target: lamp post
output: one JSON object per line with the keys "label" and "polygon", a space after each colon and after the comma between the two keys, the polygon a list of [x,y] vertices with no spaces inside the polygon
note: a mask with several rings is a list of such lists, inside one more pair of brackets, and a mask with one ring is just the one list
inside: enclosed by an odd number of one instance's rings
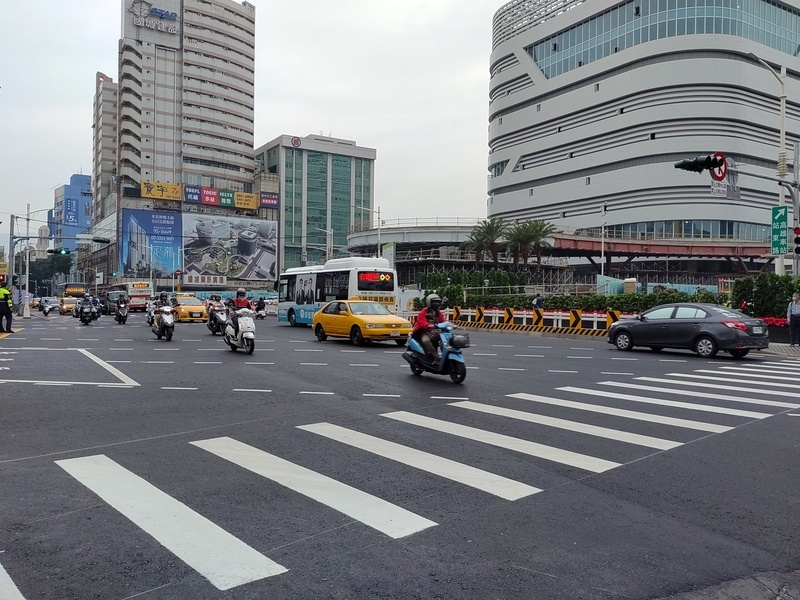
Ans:
{"label": "lamp post", "polygon": [[82,270],[83,275],[84,283],[86,283],[86,277],[85,272],[86,270],[90,270],[94,271],[95,276],[94,279],[94,293],[95,299],[97,296],[97,272],[98,274],[97,268],[96,268],[88,266]]}
{"label": "lamp post", "polygon": [[[777,175],[780,179],[784,179],[787,174],[786,143],[786,65],[781,65],[779,74],[774,68],[761,58],[752,53],[748,53],[747,56],[767,69],[778,81],[780,85],[780,123],[779,144],[777,166]],[[785,274],[785,265],[783,256],[778,256],[775,262],[775,273],[779,275]],[[785,205],[783,185],[779,185],[779,205]]]}
{"label": "lamp post", "polygon": [[378,249],[377,256],[380,257],[382,256],[381,238],[381,209],[378,205],[377,209],[373,209],[361,206],[360,210],[369,212],[370,213],[377,213],[377,243]]}
{"label": "lamp post", "polygon": [[326,261],[330,259],[333,252],[333,231],[331,230],[316,227],[312,227],[312,229],[320,231],[326,233]]}
{"label": "lamp post", "polygon": [[[601,208],[601,272],[600,274],[602,279],[605,275],[605,232],[606,222],[607,204],[608,203],[604,202]],[[604,285],[604,289],[608,286]]]}

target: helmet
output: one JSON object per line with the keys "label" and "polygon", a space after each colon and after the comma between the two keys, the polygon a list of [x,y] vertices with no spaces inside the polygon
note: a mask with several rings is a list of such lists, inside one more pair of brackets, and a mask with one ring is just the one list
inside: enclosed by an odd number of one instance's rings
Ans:
{"label": "helmet", "polygon": [[246,295],[246,290],[243,288],[241,287],[237,289],[236,294],[237,297],[245,297]]}
{"label": "helmet", "polygon": [[90,295],[87,293],[85,293],[83,297],[85,299],[90,299]]}
{"label": "helmet", "polygon": [[159,296],[160,299],[166,299],[167,297],[167,293],[165,292],[161,292]]}
{"label": "helmet", "polygon": [[429,294],[426,299],[426,306],[430,308],[434,308],[438,309],[441,305],[442,301],[438,295],[434,294]]}

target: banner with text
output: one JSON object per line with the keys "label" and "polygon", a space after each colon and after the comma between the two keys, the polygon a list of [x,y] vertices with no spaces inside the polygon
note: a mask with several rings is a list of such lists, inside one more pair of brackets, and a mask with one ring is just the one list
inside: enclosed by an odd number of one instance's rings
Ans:
{"label": "banner with text", "polygon": [[181,269],[182,249],[182,213],[176,212],[123,209],[121,219],[121,232],[119,248],[119,270],[124,276],[149,279],[151,272],[154,278],[171,277],[173,272]]}
{"label": "banner with text", "polygon": [[143,180],[140,184],[140,192],[142,197],[155,199],[166,200],[181,201],[183,198],[182,185],[178,184],[155,181]]}

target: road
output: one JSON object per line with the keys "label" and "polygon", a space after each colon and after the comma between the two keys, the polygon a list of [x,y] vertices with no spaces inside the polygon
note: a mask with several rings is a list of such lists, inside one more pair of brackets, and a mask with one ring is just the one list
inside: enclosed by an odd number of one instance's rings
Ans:
{"label": "road", "polygon": [[278,326],[274,320],[258,321],[255,354],[232,353],[201,324],[178,324],[173,342],[157,341],[138,312],[122,327],[106,316],[87,327],[68,316],[34,314],[32,319],[14,321],[22,330],[0,339],[0,597],[4,599],[320,599],[324,598],[469,599],[661,598],[765,572],[798,570],[798,508],[800,401],[797,391],[800,362],[760,353],[738,361],[724,354],[707,361],[685,352],[616,351],[601,338],[564,339],[477,331],[465,353],[469,371],[463,386],[429,374],[414,378],[395,344],[371,344],[357,348],[344,341],[316,342],[310,328]]}

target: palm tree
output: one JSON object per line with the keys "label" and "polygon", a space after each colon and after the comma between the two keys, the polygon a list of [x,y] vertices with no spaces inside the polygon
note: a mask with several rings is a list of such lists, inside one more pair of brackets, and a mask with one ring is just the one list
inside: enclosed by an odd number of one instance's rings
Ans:
{"label": "palm tree", "polygon": [[469,237],[472,239],[480,241],[484,249],[488,250],[491,255],[495,268],[498,264],[499,260],[499,253],[503,245],[503,240],[508,224],[499,217],[493,217],[488,219],[480,221],[473,229]]}
{"label": "palm tree", "polygon": [[[537,266],[541,266],[541,256],[542,248],[551,247],[550,243],[545,240],[550,237],[557,231],[557,227],[553,223],[548,223],[542,220],[533,220],[528,222],[533,240],[529,247],[533,250],[537,258]],[[523,256],[527,264],[527,252]]]}
{"label": "palm tree", "polygon": [[535,234],[531,225],[531,221],[517,221],[508,230],[505,236],[507,249],[512,253],[514,267],[516,268],[519,262],[520,256],[524,257],[523,264],[527,264],[527,260],[531,247],[535,240]]}

